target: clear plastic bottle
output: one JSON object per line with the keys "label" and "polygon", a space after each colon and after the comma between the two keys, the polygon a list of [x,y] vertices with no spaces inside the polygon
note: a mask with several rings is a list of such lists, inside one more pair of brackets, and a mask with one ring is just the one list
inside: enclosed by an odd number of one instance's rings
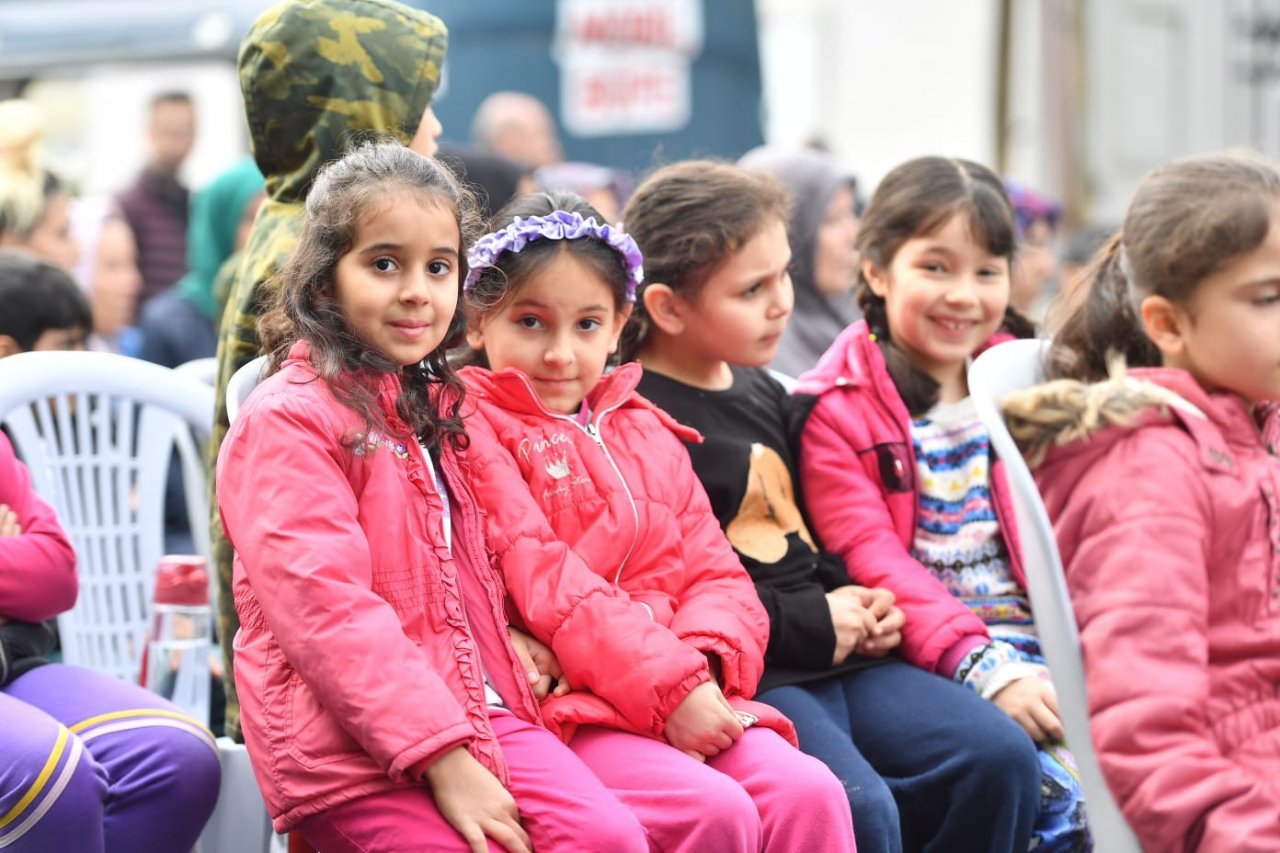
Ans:
{"label": "clear plastic bottle", "polygon": [[208,725],[210,710],[210,673],[209,662],[212,616],[209,601],[209,579],[204,558],[192,555],[162,556],[156,572],[152,627],[143,661],[142,684],[168,699],[202,725]]}

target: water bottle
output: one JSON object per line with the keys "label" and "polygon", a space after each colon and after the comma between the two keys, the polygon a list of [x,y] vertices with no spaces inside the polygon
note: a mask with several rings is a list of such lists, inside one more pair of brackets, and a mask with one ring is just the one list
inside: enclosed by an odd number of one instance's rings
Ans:
{"label": "water bottle", "polygon": [[143,660],[142,684],[170,701],[202,725],[208,725],[210,708],[210,680],[209,658],[211,638],[211,608],[209,602],[209,579],[204,558],[192,555],[162,556],[156,572],[152,626]]}

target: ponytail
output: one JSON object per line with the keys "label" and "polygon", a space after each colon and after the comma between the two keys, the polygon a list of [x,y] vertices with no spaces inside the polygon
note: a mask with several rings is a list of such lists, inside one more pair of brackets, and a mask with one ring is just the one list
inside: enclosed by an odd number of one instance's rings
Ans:
{"label": "ponytail", "polygon": [[1162,362],[1161,353],[1146,335],[1138,310],[1136,288],[1126,275],[1123,244],[1124,234],[1120,231],[1109,240],[1083,273],[1084,300],[1067,319],[1054,337],[1049,357],[1048,372],[1050,378],[1068,378],[1088,382],[1100,381],[1108,377],[1108,361],[1115,354],[1122,356],[1129,367],[1159,366]]}

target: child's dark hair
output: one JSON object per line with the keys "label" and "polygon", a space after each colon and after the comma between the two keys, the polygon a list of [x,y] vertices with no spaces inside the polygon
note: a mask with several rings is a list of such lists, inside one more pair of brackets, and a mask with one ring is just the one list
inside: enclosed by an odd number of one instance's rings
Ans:
{"label": "child's dark hair", "polygon": [[30,351],[44,333],[51,330],[80,329],[87,335],[93,326],[89,303],[70,275],[58,266],[29,254],[17,251],[0,251],[0,335],[11,337],[21,351]]}
{"label": "child's dark hair", "polygon": [[[856,245],[863,258],[883,270],[889,267],[898,251],[910,239],[935,233],[960,212],[966,215],[971,233],[991,255],[1013,260],[1018,239],[1013,211],[1000,178],[985,166],[968,160],[930,156],[913,159],[894,168],[880,183],[863,215]],[[921,415],[937,403],[939,385],[933,378],[912,363],[892,339],[888,325],[885,299],[874,293],[862,269],[854,292],[858,303],[884,357],[888,371],[910,414]],[[1032,324],[1009,306],[1000,329],[1017,337],[1030,337],[1035,333]]]}
{"label": "child's dark hair", "polygon": [[[459,227],[458,288],[467,274],[465,251],[477,223],[474,197],[439,163],[394,142],[365,142],[320,170],[306,199],[306,218],[296,250],[281,273],[273,303],[260,322],[259,331],[273,371],[279,368],[295,340],[309,341],[313,366],[338,400],[363,416],[368,427],[387,429],[376,404],[376,374],[398,372],[402,388],[396,407],[397,413],[421,442],[430,446],[447,437],[454,446],[465,445],[465,431],[459,415],[464,387],[444,355],[447,348],[461,340],[466,325],[462,312],[456,310],[442,344],[427,356],[423,365],[399,366],[381,352],[365,343],[349,327],[335,295],[335,270],[340,259],[352,248],[360,223],[381,206],[393,203],[393,193],[415,193],[452,213]],[[451,389],[454,397],[446,412],[440,414],[430,398],[432,384]],[[346,372],[355,381],[338,380]]]}
{"label": "child's dark hair", "polygon": [[[499,310],[518,292],[522,283],[541,266],[560,253],[569,252],[608,284],[617,310],[622,311],[626,305],[629,280],[627,263],[621,254],[603,240],[590,235],[574,239],[533,239],[518,251],[503,251],[492,265],[482,269],[473,287],[464,293],[466,315],[472,323]],[[594,218],[598,224],[606,224],[603,216],[580,196],[568,191],[533,193],[517,197],[495,214],[488,227],[488,232],[496,232],[512,224],[516,218],[545,217],[559,211],[578,214],[584,219]],[[460,363],[487,365],[487,360],[482,350],[462,353]]]}
{"label": "child's dark hair", "polygon": [[1256,248],[1266,239],[1280,195],[1280,171],[1274,161],[1252,151],[1232,151],[1178,160],[1155,168],[1142,179],[1129,206],[1122,229],[1105,244],[1082,276],[1087,295],[1054,337],[1047,371],[1051,377],[1097,381],[1107,376],[1109,354],[1122,355],[1129,367],[1158,366],[1163,362],[1160,351],[1146,335],[1138,310],[1143,297],[1157,295],[1184,306],[1204,279],[1238,256]]}
{"label": "child's dark hair", "polygon": [[702,160],[681,162],[658,169],[639,186],[629,200],[623,214],[624,224],[644,254],[645,278],[619,344],[622,362],[636,359],[652,324],[643,303],[643,291],[650,283],[662,283],[691,300],[722,264],[760,233],[771,222],[787,223],[789,197],[786,188],[773,176],[717,161]]}

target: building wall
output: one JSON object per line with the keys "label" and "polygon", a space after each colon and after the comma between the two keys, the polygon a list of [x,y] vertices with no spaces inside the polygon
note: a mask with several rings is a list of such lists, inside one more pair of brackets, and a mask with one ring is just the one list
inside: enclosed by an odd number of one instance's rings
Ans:
{"label": "building wall", "polygon": [[870,187],[899,162],[919,155],[941,153],[992,163],[995,152],[996,81],[999,4],[994,0],[899,0],[895,2],[848,2],[844,0],[757,0],[766,104],[765,133],[767,141],[795,145],[816,136],[824,141]]}

